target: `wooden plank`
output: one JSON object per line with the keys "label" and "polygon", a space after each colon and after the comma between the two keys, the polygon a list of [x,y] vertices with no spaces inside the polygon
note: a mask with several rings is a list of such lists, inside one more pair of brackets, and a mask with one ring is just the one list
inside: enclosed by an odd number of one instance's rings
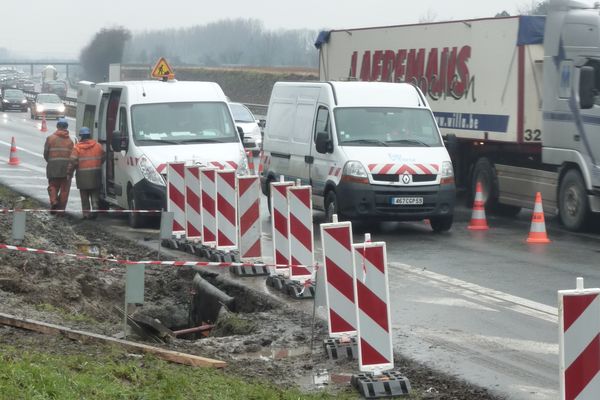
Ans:
{"label": "wooden plank", "polygon": [[220,368],[226,367],[226,362],[222,361],[174,351],[164,349],[156,347],[88,332],[74,330],[61,326],[43,322],[21,318],[8,314],[0,313],[0,324],[7,325],[46,334],[63,335],[71,339],[86,342],[99,342],[118,345],[129,349],[155,355],[160,358],[172,362],[187,365]]}

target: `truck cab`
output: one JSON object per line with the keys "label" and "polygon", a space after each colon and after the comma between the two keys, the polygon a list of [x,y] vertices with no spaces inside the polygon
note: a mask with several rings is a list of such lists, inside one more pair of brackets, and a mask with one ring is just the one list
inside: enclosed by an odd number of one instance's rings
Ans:
{"label": "truck cab", "polygon": [[[92,137],[102,144],[107,154],[106,161],[103,167],[103,184],[100,198],[109,205],[129,209],[166,209],[166,163],[176,161],[209,166],[224,166],[237,169],[239,173],[247,173],[247,160],[225,95],[217,83],[208,82],[147,81],[96,83],[79,82],[77,110],[77,130],[86,125],[92,132]],[[141,223],[140,214],[130,213],[130,225],[137,226]]]}

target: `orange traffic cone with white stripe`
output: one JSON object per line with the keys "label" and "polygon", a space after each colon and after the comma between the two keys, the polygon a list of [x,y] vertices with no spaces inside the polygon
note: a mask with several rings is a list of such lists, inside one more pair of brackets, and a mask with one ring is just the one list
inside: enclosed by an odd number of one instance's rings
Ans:
{"label": "orange traffic cone with white stripe", "polygon": [[14,135],[12,138],[10,152],[8,164],[14,166],[16,166],[20,164],[20,160],[17,156],[17,150]]}
{"label": "orange traffic cone with white stripe", "polygon": [[248,168],[251,174],[254,175],[255,173],[254,159],[253,152],[251,151],[247,151],[246,153],[248,161]]}
{"label": "orange traffic cone with white stripe", "polygon": [[48,130],[46,121],[45,114],[42,114],[42,121],[40,131],[43,132],[47,132]]}
{"label": "orange traffic cone with white stripe", "polygon": [[476,193],[473,206],[472,213],[472,217],[470,223],[468,227],[469,230],[488,230],[489,228],[487,224],[485,212],[485,205],[484,205],[482,189],[480,182],[477,182],[476,187]]}
{"label": "orange traffic cone with white stripe", "polygon": [[541,244],[546,243],[551,243],[547,235],[545,224],[545,221],[542,203],[542,197],[540,192],[537,192],[536,194],[531,226],[529,235],[527,239],[527,243],[537,243]]}

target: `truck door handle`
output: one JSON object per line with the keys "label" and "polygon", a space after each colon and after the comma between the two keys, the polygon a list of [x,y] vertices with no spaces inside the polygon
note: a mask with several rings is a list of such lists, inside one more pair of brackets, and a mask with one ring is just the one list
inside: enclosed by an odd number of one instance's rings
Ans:
{"label": "truck door handle", "polygon": [[304,158],[306,163],[309,164],[313,164],[314,162],[314,157],[312,156],[305,156]]}
{"label": "truck door handle", "polygon": [[580,140],[580,135],[576,134],[573,136],[574,141],[579,142]]}

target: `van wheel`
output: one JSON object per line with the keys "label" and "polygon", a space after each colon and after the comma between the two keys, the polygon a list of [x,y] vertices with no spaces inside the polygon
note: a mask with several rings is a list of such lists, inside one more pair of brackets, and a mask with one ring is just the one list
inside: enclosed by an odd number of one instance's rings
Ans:
{"label": "van wheel", "polygon": [[451,215],[452,216],[448,216],[436,217],[430,218],[430,222],[432,229],[435,233],[440,233],[449,231],[451,229],[453,222],[453,216]]}
{"label": "van wheel", "polygon": [[588,198],[582,177],[577,170],[569,170],[564,176],[560,183],[559,194],[559,214],[562,224],[568,229],[574,231],[578,231],[584,228],[588,220],[589,210]]}
{"label": "van wheel", "polygon": [[325,199],[324,206],[325,210],[326,222],[330,223],[333,222],[333,215],[337,213],[338,220],[342,220],[342,216],[340,214],[338,205],[337,196],[334,190],[330,190],[327,194]]}
{"label": "van wheel", "polygon": [[[140,228],[142,225],[142,213],[133,213],[129,212],[128,215],[128,223],[131,228]],[[130,210],[137,210],[137,202],[135,198],[135,195],[131,189],[128,192],[128,206]]]}

